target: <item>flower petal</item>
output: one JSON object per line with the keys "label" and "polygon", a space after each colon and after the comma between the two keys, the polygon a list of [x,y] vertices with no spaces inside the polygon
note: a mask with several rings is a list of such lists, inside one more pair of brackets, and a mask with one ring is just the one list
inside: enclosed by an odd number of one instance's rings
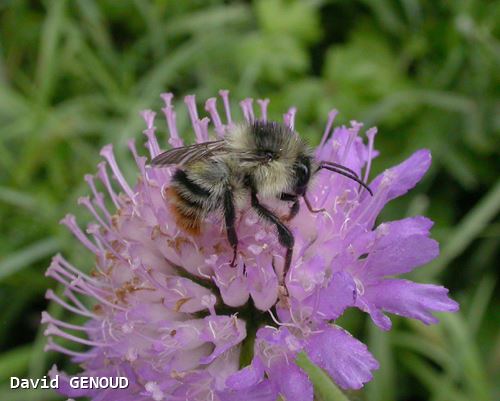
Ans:
{"label": "flower petal", "polygon": [[237,372],[228,377],[226,381],[226,386],[233,390],[239,390],[247,388],[256,384],[262,380],[264,376],[264,366],[259,358],[255,357],[250,365],[245,367]]}
{"label": "flower petal", "polygon": [[371,188],[375,193],[385,177],[389,176],[391,181],[386,200],[387,202],[406,193],[418,183],[427,171],[431,163],[431,155],[429,150],[425,149],[420,149],[413,154],[407,159],[398,165],[389,169],[375,178],[374,180],[370,185]]}
{"label": "flower petal", "polygon": [[360,270],[360,277],[363,277],[363,281],[367,281],[374,278],[406,273],[412,271],[417,267],[423,265],[436,258],[439,254],[439,244],[433,239],[420,235],[413,235],[406,238],[396,238],[384,247],[377,246],[370,252],[365,268]]}
{"label": "flower petal", "polygon": [[[229,266],[220,266],[216,271],[216,275],[214,278],[215,283],[218,287],[224,303],[230,306],[235,307],[243,305],[248,301],[249,295],[249,290],[248,292],[246,281],[243,276],[242,272],[241,273],[236,269]],[[236,268],[240,270],[240,267]],[[243,271],[242,267],[241,271]]]}
{"label": "flower petal", "polygon": [[356,294],[356,285],[350,274],[343,272],[334,273],[328,286],[320,290],[319,299],[319,306],[318,311],[322,313],[325,320],[337,319],[344,311],[348,306],[354,306]]}
{"label": "flower petal", "polygon": [[282,360],[272,365],[270,377],[276,384],[281,395],[288,401],[313,401],[313,386],[306,373],[300,368],[292,362],[288,363],[286,360]]}
{"label": "flower petal", "polygon": [[319,366],[326,370],[339,386],[345,389],[360,389],[364,384],[372,379],[371,370],[378,369],[379,365],[365,345],[340,328],[334,327],[324,326],[324,331],[318,334],[311,336],[306,345],[306,351],[310,359]]}
{"label": "flower petal", "polygon": [[423,216],[414,216],[395,221],[381,223],[376,230],[377,238],[379,238],[379,243],[384,246],[391,242],[394,237],[408,237],[412,235],[422,235],[429,236],[429,231],[433,225],[433,221]]}
{"label": "flower petal", "polygon": [[432,311],[450,312],[454,312],[459,309],[459,305],[454,301],[448,297],[448,290],[441,286],[426,284],[420,284],[408,280],[398,279],[385,279],[376,284],[365,287],[365,292],[363,297],[377,308],[395,314],[420,320],[426,324],[438,323],[438,319],[432,315]]}
{"label": "flower petal", "polygon": [[220,401],[276,401],[278,394],[275,387],[269,380],[265,380],[261,382],[248,387],[244,389],[236,390],[228,390],[221,392],[217,392]]}
{"label": "flower petal", "polygon": [[373,198],[365,191],[360,205],[352,216],[355,220],[359,220],[366,227],[372,228],[376,218],[385,205],[391,200],[404,194],[418,183],[429,168],[431,161],[431,155],[429,151],[425,149],[421,149],[415,153],[402,163],[385,171],[375,178],[369,185],[374,194]]}
{"label": "flower petal", "polygon": [[373,322],[380,328],[385,331],[390,330],[392,326],[392,322],[388,316],[387,316],[379,309],[372,303],[368,302],[363,296],[358,296],[356,300],[356,306],[365,312],[369,314]]}
{"label": "flower petal", "polygon": [[278,294],[278,280],[270,262],[267,264],[263,264],[247,267],[247,271],[248,283],[253,301],[257,308],[263,311],[270,309],[276,302]]}
{"label": "flower petal", "polygon": [[215,346],[213,352],[208,356],[200,359],[200,364],[207,364],[213,361],[222,354],[232,347],[240,343],[246,336],[246,325],[241,319],[237,319],[235,315],[231,316],[209,316],[204,319],[206,326],[202,332],[201,338],[208,342],[212,342]]}

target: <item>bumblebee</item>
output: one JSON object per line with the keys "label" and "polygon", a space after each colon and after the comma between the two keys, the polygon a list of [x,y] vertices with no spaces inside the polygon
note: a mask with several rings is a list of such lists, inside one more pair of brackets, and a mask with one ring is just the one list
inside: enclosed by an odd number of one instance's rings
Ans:
{"label": "bumblebee", "polygon": [[[236,264],[238,237],[235,227],[237,211],[249,204],[261,218],[276,227],[279,242],[286,250],[284,269],[282,279],[283,283],[291,263],[295,238],[285,223],[296,216],[300,207],[300,197],[304,198],[305,203],[311,213],[323,211],[313,209],[306,195],[311,178],[322,168],[342,175],[357,182],[371,194],[370,188],[362,182],[354,171],[339,164],[325,161],[317,162],[314,158],[313,152],[295,131],[280,123],[274,122],[255,121],[253,123],[231,127],[223,139],[171,149],[155,157],[151,164],[158,167],[175,165],[176,169],[167,192],[171,203],[171,210],[179,227],[192,235],[199,235],[203,218],[212,213],[218,213],[223,216],[228,241],[233,249],[232,267]],[[260,199],[276,198],[283,201],[293,202],[287,217],[281,219],[264,205]]]}

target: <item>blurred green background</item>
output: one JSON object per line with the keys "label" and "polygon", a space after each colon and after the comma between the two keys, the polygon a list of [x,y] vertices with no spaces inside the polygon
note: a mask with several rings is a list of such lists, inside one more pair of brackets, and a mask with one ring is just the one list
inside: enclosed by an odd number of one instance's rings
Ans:
{"label": "blurred green background", "polygon": [[[271,98],[271,115],[279,119],[291,104],[298,107],[297,128],[314,144],[318,143],[329,109],[340,109],[339,123],[355,119],[380,128],[375,147],[382,151],[374,166],[375,174],[408,156],[419,147],[431,148],[434,162],[424,181],[409,195],[390,204],[380,217],[384,220],[425,213],[436,222],[432,235],[441,242],[441,256],[433,263],[414,272],[412,279],[444,283],[462,306],[459,314],[442,316],[441,324],[431,327],[394,317],[394,330],[382,333],[360,314],[350,310],[340,323],[366,342],[382,364],[373,381],[361,391],[348,394],[352,400],[389,401],[482,401],[500,399],[500,351],[498,277],[500,230],[500,157],[500,78],[500,1],[365,0],[265,1],[71,0],[36,1],[0,0],[0,311],[0,400],[56,400],[61,398],[47,391],[12,391],[7,388],[9,376],[42,377],[53,362],[69,367],[65,358],[43,352],[43,327],[39,326],[40,312],[49,306],[55,316],[63,312],[43,299],[45,290],[56,284],[43,276],[52,255],[59,250],[83,269],[90,269],[91,258],[58,222],[68,212],[76,213],[81,224],[90,219],[76,204],[77,197],[87,194],[83,174],[95,171],[101,145],[114,142],[118,160],[131,180],[137,177],[125,141],[133,136],[142,142],[140,109],[161,107],[160,92],[176,92],[180,125],[187,128],[182,97],[194,92],[201,104],[221,88],[230,89],[233,102],[249,96]],[[156,123],[161,136],[166,131],[162,117]]]}

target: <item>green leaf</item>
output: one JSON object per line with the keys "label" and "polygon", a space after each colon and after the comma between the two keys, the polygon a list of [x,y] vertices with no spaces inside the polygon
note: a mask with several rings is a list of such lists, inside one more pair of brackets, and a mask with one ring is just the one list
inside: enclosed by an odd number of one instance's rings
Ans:
{"label": "green leaf", "polygon": [[165,36],[170,37],[175,35],[191,33],[198,34],[204,34],[208,31],[224,28],[234,25],[244,25],[249,24],[252,20],[252,13],[247,4],[224,4],[226,5],[212,7],[199,11],[193,10],[185,15],[182,15],[170,21],[170,23],[164,26]]}
{"label": "green leaf", "polygon": [[471,399],[464,395],[456,385],[445,374],[441,374],[428,363],[419,357],[408,353],[403,355],[402,361],[406,368],[412,372],[433,395],[435,397],[439,396],[442,401],[470,401]]}
{"label": "green leaf", "polygon": [[498,180],[495,185],[466,215],[455,228],[452,234],[448,237],[446,242],[438,259],[434,262],[422,268],[414,274],[415,276],[424,280],[437,275],[456,257],[462,253],[468,246],[486,227],[489,221],[496,216],[500,208],[500,180]]}
{"label": "green leaf", "polygon": [[[383,106],[391,95],[408,87],[408,83],[398,62],[397,57],[380,32],[369,26],[364,26],[351,34],[352,38],[349,42],[331,46],[327,50],[323,67],[323,75],[325,83],[331,87],[331,91],[334,97],[334,105],[348,118],[361,118],[369,125],[373,120],[367,122],[361,113],[366,109],[378,109]],[[396,121],[408,118],[405,108],[409,107],[407,103],[399,102],[390,106],[385,115]],[[366,57],[375,53],[378,57]],[[374,113],[370,111],[370,117]]]}
{"label": "green leaf", "polygon": [[470,330],[473,335],[476,334],[485,315],[487,307],[491,300],[497,282],[497,278],[489,274],[483,277],[477,286],[473,297],[470,302],[470,306],[467,320]]}
{"label": "green leaf", "polygon": [[362,0],[368,7],[370,7],[373,13],[378,20],[382,28],[395,35],[399,35],[403,32],[405,28],[402,21],[400,17],[394,8],[393,3],[387,0]]}
{"label": "green leaf", "polygon": [[413,334],[397,331],[392,334],[391,339],[392,346],[399,350],[399,348],[406,350],[410,350],[427,358],[445,369],[451,369],[454,367],[455,361],[453,357],[445,347],[437,341],[419,334]]}
{"label": "green leaf", "polygon": [[392,333],[382,331],[373,324],[369,324],[369,349],[380,364],[380,369],[374,372],[374,376],[372,381],[368,383],[366,389],[367,399],[371,401],[391,401],[396,400],[396,391],[397,387],[395,374],[393,352],[391,345],[391,341]]}
{"label": "green leaf", "polygon": [[0,186],[0,201],[14,206],[33,211],[38,207],[37,200],[30,194],[18,191],[14,189]]}
{"label": "green leaf", "polygon": [[315,41],[320,36],[319,23],[319,15],[316,6],[313,2],[301,0],[300,1],[268,0],[258,0],[255,4],[257,18],[264,32],[281,35],[291,38],[295,38],[302,42],[307,43]]}
{"label": "green leaf", "polygon": [[8,380],[12,376],[17,376],[24,375],[27,370],[30,358],[31,352],[31,345],[24,345],[10,350],[0,355],[0,381]]}
{"label": "green leaf", "polygon": [[48,7],[47,16],[44,23],[41,37],[40,38],[40,50],[36,74],[36,80],[38,88],[38,98],[41,103],[45,103],[49,98],[57,76],[56,70],[58,65],[57,61],[58,57],[56,55],[59,41],[63,24],[66,0],[54,0],[47,3]]}
{"label": "green leaf", "polygon": [[[248,70],[255,70],[254,77],[255,81],[267,81],[279,84],[285,83],[291,76],[302,73],[307,69],[308,61],[306,52],[295,39],[287,36],[268,33],[268,34],[257,33],[249,35],[241,41],[237,54],[239,67],[244,75],[248,74]],[[253,81],[252,86],[256,84]]]}
{"label": "green leaf", "polygon": [[487,400],[492,399],[486,373],[486,368],[483,362],[477,346],[472,337],[467,323],[463,318],[461,313],[443,314],[441,320],[446,327],[449,334],[449,340],[455,355],[457,365],[461,367],[463,371],[464,382],[462,384],[469,393],[469,399],[480,400]]}
{"label": "green leaf", "polygon": [[9,276],[23,269],[28,267],[33,263],[38,260],[48,256],[56,252],[60,247],[59,239],[54,237],[50,237],[32,244],[21,250],[10,255],[5,259],[0,262],[0,280],[4,279]]}

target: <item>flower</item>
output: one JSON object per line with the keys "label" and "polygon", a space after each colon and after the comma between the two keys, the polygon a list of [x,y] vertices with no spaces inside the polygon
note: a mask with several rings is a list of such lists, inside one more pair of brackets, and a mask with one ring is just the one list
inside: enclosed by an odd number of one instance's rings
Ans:
{"label": "flower", "polygon": [[[385,330],[392,326],[386,312],[420,320],[426,324],[435,323],[434,311],[456,311],[458,306],[441,286],[422,284],[391,277],[408,272],[438,256],[438,243],[429,237],[432,221],[419,216],[374,226],[376,217],[387,202],[407,192],[422,178],[432,161],[428,150],[419,150],[403,163],[384,172],[370,183],[373,196],[355,182],[328,172],[318,173],[308,195],[312,203],[325,211],[313,214],[305,208],[288,224],[295,237],[294,256],[283,287],[278,279],[283,268],[283,248],[279,245],[274,228],[260,221],[251,209],[240,211],[237,227],[239,242],[237,267],[230,266],[232,254],[223,226],[216,216],[209,216],[203,224],[200,236],[194,237],[180,230],[170,212],[167,187],[175,169],[152,168],[130,140],[129,145],[140,174],[137,184],[130,186],[117,164],[111,144],[100,151],[106,162],[99,163],[97,175],[85,177],[93,196],[78,200],[96,220],[84,232],[70,214],[61,221],[96,258],[95,269],[88,275],[59,255],[54,257],[46,274],[65,286],[64,298],[49,290],[46,296],[70,312],[85,318],[87,322],[81,326],[59,320],[44,311],[41,322],[48,324],[45,333],[49,338],[46,349],[69,355],[82,367],[84,376],[126,376],[129,382],[128,389],[72,389],[67,375],[60,373],[61,392],[70,397],[86,396],[96,400],[276,400],[279,394],[288,401],[313,401],[313,387],[307,375],[294,361],[298,353],[304,352],[343,389],[358,389],[370,380],[378,364],[366,346],[333,322],[349,307],[356,307],[368,313],[376,325]],[[378,154],[374,149],[375,128],[367,130],[367,145],[359,135],[362,125],[356,122],[332,129],[336,111],[331,111],[316,157],[320,160],[328,160],[343,164],[368,180],[372,159]],[[187,96],[185,100],[197,142],[208,141],[210,124],[220,138],[233,124],[227,91],[221,91],[225,124],[217,110],[215,97],[204,104],[209,117],[199,118],[194,96]],[[162,94],[170,145],[176,147],[183,144],[178,132],[171,94]],[[145,111],[147,147],[152,158],[160,153],[154,126],[155,112]],[[240,103],[244,117],[248,122],[256,119],[251,98]],[[76,351],[57,343],[56,337],[86,346],[86,351]],[[292,108],[284,116],[284,123],[293,129],[296,110]],[[259,118],[266,121],[268,100],[259,100]],[[286,212],[285,202],[268,200],[276,210]],[[88,307],[83,298],[91,298],[94,306]],[[116,212],[109,211],[108,203],[113,203]],[[55,366],[50,374],[59,374]]]}

